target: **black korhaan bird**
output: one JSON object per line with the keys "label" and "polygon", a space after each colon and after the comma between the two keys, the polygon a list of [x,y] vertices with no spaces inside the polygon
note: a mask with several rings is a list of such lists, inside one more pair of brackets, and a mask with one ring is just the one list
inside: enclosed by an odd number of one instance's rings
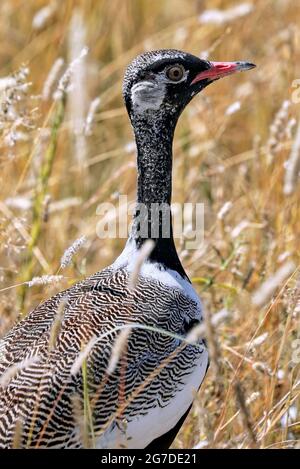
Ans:
{"label": "black korhaan bird", "polygon": [[[202,339],[196,344],[183,343],[178,336],[185,336],[194,324],[202,320],[201,304],[186,274],[177,254],[171,230],[166,237],[163,232],[163,221],[172,221],[170,215],[172,167],[172,145],[175,126],[182,111],[192,98],[213,81],[237,71],[250,69],[255,65],[245,62],[216,63],[207,61],[177,50],[158,50],[139,55],[128,67],[124,77],[123,96],[136,138],[138,179],[137,186],[137,206],[131,233],[123,252],[111,266],[45,301],[18,323],[0,343],[0,373],[9,378],[0,388],[0,448],[11,448],[17,425],[22,429],[22,447],[79,448],[83,446],[78,424],[78,408],[74,411],[74,395],[80,408],[91,408],[90,437],[96,448],[114,448],[118,447],[163,449],[170,446],[191,407],[195,390],[199,388],[205,375],[208,363],[208,352]],[[128,287],[128,280],[135,265],[136,255],[147,237],[155,240],[155,247],[141,269],[137,286],[133,289]],[[112,374],[107,372],[115,339],[125,324],[140,324],[132,328],[124,351]],[[83,373],[74,367],[85,343],[89,345],[85,348],[90,406],[86,403],[87,397],[84,393]],[[63,308],[62,322],[54,347],[49,347],[49,338],[57,313]],[[165,210],[155,227],[152,204],[164,204]],[[162,329],[167,333],[145,329],[142,325]],[[148,209],[141,215],[140,204]]]}

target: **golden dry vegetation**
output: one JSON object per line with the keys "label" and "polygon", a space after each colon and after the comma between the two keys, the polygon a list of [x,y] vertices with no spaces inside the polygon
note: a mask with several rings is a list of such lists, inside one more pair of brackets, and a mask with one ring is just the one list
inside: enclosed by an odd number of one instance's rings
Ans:
{"label": "golden dry vegetation", "polygon": [[[135,157],[132,134],[121,96],[122,75],[126,66],[140,51],[161,48],[178,48],[216,60],[250,60],[259,66],[254,71],[221,80],[209,87],[187,107],[177,127],[174,154],[174,202],[203,202],[205,206],[205,242],[195,250],[186,250],[184,238],[176,240],[182,261],[212,317],[224,308],[227,320],[207,329],[212,358],[211,366],[193,409],[174,444],[175,448],[206,447],[210,448],[237,447],[283,448],[296,446],[299,439],[300,285],[298,275],[300,227],[300,183],[299,179],[300,139],[300,97],[298,92],[300,75],[300,3],[293,0],[256,0],[241,6],[242,1],[218,0],[62,0],[0,0],[0,89],[1,93],[0,214],[0,328],[3,335],[18,318],[55,292],[111,263],[122,249],[126,239],[99,239],[95,229],[101,217],[96,211],[101,202],[117,203],[119,195],[126,195],[133,202],[136,188]],[[88,240],[73,257],[71,265],[60,269],[60,260],[67,248],[82,235]],[[59,80],[74,58],[76,71],[72,89],[60,92]],[[64,277],[47,285],[24,285],[35,276],[58,275]],[[213,8],[228,11],[216,15],[199,16]],[[90,104],[98,97],[92,119],[87,119]],[[57,74],[52,83],[49,74],[56,61]],[[88,54],[78,59],[85,47],[89,48]]]}

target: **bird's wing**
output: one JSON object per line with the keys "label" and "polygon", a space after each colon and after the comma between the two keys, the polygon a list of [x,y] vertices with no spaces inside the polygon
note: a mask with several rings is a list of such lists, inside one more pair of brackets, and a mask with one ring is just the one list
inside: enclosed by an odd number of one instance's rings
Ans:
{"label": "bird's wing", "polygon": [[[123,269],[115,270],[108,268],[63,292],[57,294],[40,305],[14,327],[0,343],[0,447],[9,447],[21,427],[22,446],[73,446],[81,447],[85,432],[80,422],[94,428],[86,430],[89,438],[92,433],[101,434],[104,425],[117,425],[125,419],[129,421],[139,415],[147,414],[152,407],[159,406],[163,408],[183,385],[185,377],[202,352],[193,346],[187,346],[177,359],[172,359],[157,372],[163,361],[169,357],[181,343],[177,338],[157,332],[133,327],[123,350],[117,351],[121,344],[116,344],[115,340],[125,324],[137,324],[163,329],[174,334],[185,334],[186,318],[194,319],[199,314],[198,307],[179,290],[166,287],[157,281],[141,278],[135,290],[128,289],[128,273]],[[114,353],[117,365],[111,374],[106,373]],[[91,409],[92,421],[87,424],[86,409]],[[142,387],[133,400],[131,394]],[[145,387],[145,378],[150,381]]]}

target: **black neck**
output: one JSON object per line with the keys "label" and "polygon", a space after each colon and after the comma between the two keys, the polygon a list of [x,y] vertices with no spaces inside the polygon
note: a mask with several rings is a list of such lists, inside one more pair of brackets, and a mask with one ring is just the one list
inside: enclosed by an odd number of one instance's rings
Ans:
{"label": "black neck", "polygon": [[171,208],[172,178],[172,144],[177,119],[165,120],[158,112],[156,117],[151,119],[141,115],[130,117],[134,130],[137,148],[137,205],[134,216],[130,238],[134,240],[139,249],[146,239],[154,239],[155,245],[149,259],[166,267],[177,271],[182,275],[186,275],[177,254],[173,238]]}

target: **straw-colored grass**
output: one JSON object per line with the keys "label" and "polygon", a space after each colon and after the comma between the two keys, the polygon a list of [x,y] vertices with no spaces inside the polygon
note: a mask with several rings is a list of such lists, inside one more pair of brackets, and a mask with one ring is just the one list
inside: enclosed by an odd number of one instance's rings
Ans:
{"label": "straw-colored grass", "polygon": [[[190,415],[175,441],[174,448],[208,447],[275,448],[295,447],[300,439],[299,397],[300,329],[300,282],[298,273],[300,229],[299,129],[300,115],[300,3],[290,0],[252,0],[253,8],[241,7],[245,14],[237,18],[236,8],[243,1],[217,0],[202,1],[178,0],[67,0],[63,2],[36,0],[2,0],[0,7],[0,92],[1,96],[0,159],[0,334],[4,335],[17,318],[57,291],[110,264],[121,251],[126,239],[99,239],[95,230],[101,218],[96,211],[101,202],[116,203],[118,195],[128,195],[129,202],[134,200],[136,184],[131,130],[121,96],[122,75],[127,64],[139,51],[160,48],[178,48],[216,60],[250,60],[259,66],[254,71],[221,80],[209,87],[187,107],[178,125],[174,147],[173,202],[205,203],[205,243],[196,250],[185,250],[184,239],[176,241],[183,264],[210,313],[207,318],[213,362]],[[218,24],[198,20],[204,11],[212,8],[231,9]],[[68,76],[61,77],[72,61],[82,95],[68,90]],[[60,263],[66,249],[84,235],[88,241],[73,253],[63,271]],[[84,420],[91,429],[87,375],[84,369]],[[28,285],[32,278],[61,274],[61,282],[38,282]],[[213,326],[209,318],[222,309],[227,311],[225,322]],[[76,52],[83,57],[74,63]],[[18,447],[20,438],[13,444]]]}

